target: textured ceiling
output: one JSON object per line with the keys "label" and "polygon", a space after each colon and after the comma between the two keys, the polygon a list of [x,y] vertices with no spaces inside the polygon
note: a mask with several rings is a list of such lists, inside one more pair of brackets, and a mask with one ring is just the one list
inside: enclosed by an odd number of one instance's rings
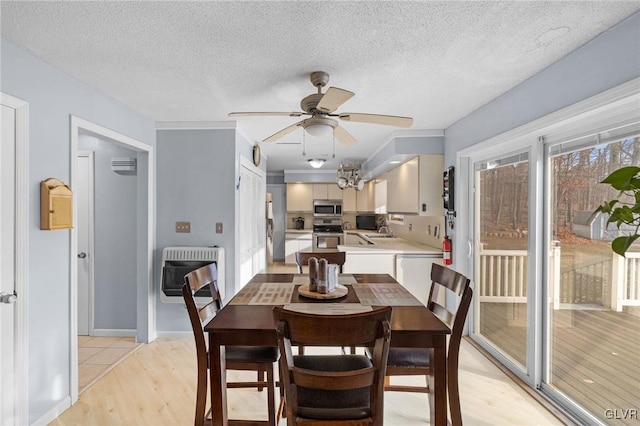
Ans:
{"label": "textured ceiling", "polygon": [[[232,111],[299,111],[301,98],[316,91],[307,78],[310,71],[323,70],[330,74],[329,85],[354,91],[356,95],[337,111],[414,116],[413,133],[426,129],[443,129],[553,63],[640,9],[640,2],[557,1],[359,2],[176,2],[172,1],[154,2],[19,2],[1,1],[1,36],[158,122],[163,121],[229,121],[227,114]],[[331,162],[332,140],[305,139],[307,156],[329,158],[327,167],[335,169],[340,160],[366,158],[390,138],[394,127],[347,122],[342,125],[361,143],[351,147],[335,146],[336,159]],[[277,143],[261,144],[271,171],[309,168],[301,154],[302,130],[296,130]],[[300,119],[293,118],[239,118],[239,127],[257,142]]]}

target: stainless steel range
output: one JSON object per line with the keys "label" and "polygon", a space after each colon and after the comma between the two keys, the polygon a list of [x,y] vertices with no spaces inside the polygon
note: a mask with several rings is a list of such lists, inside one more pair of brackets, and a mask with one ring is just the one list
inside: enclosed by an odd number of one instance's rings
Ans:
{"label": "stainless steel range", "polygon": [[344,238],[345,238],[342,225],[342,219],[336,218],[315,218],[313,222],[313,251],[336,251],[338,246],[344,244]]}

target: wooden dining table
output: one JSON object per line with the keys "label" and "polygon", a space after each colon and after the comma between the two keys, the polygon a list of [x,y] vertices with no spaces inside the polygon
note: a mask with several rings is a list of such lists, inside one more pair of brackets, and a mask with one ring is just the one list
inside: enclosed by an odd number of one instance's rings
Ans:
{"label": "wooden dining table", "polygon": [[443,425],[447,424],[447,403],[446,336],[452,331],[388,274],[340,274],[338,283],[349,289],[347,295],[340,298],[326,300],[314,299],[300,295],[297,288],[309,282],[305,274],[262,273],[254,276],[205,327],[209,337],[210,378],[213,425],[225,425],[237,423],[228,420],[224,345],[277,346],[277,338],[272,313],[273,307],[292,304],[329,303],[359,303],[363,305],[393,307],[391,327],[391,346],[425,348],[431,351],[432,366],[429,381],[430,425]]}

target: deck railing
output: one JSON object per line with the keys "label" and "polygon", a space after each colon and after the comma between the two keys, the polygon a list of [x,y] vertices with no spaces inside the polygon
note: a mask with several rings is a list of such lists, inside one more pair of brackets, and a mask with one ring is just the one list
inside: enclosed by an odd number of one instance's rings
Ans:
{"label": "deck railing", "polygon": [[[606,306],[615,311],[622,311],[622,306],[640,306],[640,252],[630,253],[624,258],[614,253],[610,259],[579,266],[567,271],[561,272],[560,242],[554,241],[549,252],[549,278],[550,298],[554,309],[560,309],[561,303],[574,304],[590,304]],[[516,303],[526,303],[527,295],[527,250],[480,250],[476,272],[479,302]]]}
{"label": "deck railing", "polygon": [[640,306],[640,252],[627,252],[626,257],[622,257],[614,253],[612,264],[612,288],[610,302],[610,309],[621,313],[623,306]]}
{"label": "deck railing", "polygon": [[479,254],[479,263],[477,273],[477,282],[479,289],[479,300],[482,302],[499,302],[526,303],[527,293],[527,258],[528,254],[527,250],[482,250]]}

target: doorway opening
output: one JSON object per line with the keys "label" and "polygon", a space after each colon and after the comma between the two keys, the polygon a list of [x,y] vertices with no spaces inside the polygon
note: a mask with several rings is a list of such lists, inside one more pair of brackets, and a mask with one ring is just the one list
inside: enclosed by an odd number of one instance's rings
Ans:
{"label": "doorway opening", "polygon": [[[107,142],[112,146],[134,151],[137,163],[137,173],[133,190],[134,194],[132,211],[128,214],[133,222],[131,230],[134,246],[131,251],[134,285],[131,294],[135,308],[135,338],[137,342],[144,343],[152,341],[156,338],[152,274],[154,212],[154,170],[155,158],[154,147],[80,118],[71,115],[71,147],[70,151],[71,177],[71,185],[74,189],[78,185],[82,175],[78,169],[79,139],[83,136],[88,135]],[[71,405],[77,401],[79,392],[78,309],[78,264],[79,258],[78,231],[77,226],[71,230],[70,257],[71,284],[70,307],[70,363]],[[77,217],[78,211],[77,197],[74,197],[74,216]],[[110,334],[117,337],[117,330],[111,330]]]}

